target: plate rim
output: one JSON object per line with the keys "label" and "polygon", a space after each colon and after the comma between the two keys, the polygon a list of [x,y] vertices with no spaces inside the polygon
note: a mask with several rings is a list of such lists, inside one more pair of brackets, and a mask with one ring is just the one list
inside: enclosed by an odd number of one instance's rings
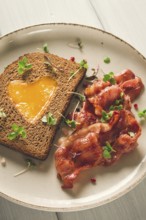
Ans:
{"label": "plate rim", "polygon": [[[117,193],[111,197],[110,198],[106,198],[102,201],[90,201],[90,204],[85,204],[77,203],[76,206],[72,207],[51,207],[44,205],[42,205],[42,206],[26,202],[19,200],[0,191],[0,197],[4,198],[5,199],[18,205],[24,206],[25,207],[43,211],[58,212],[69,212],[85,210],[93,208],[106,204],[115,200],[119,198],[127,193],[136,187],[146,176],[146,168],[140,176],[140,177],[136,178],[138,179],[130,185],[128,187],[124,188],[124,190]],[[21,31],[37,27],[54,26],[62,26],[60,25],[68,26],[72,26],[90,29],[93,30],[100,32],[101,32],[110,36],[111,36],[119,41],[120,41],[128,46],[134,51],[136,52],[138,56],[140,56],[146,63],[146,57],[134,47],[131,44],[117,36],[118,35],[113,34],[110,32],[103,30],[99,28],[87,25],[79,24],[75,23],[57,22],[52,22],[50,23],[45,23],[32,25],[17,29],[6,34],[1,36],[0,39],[0,41],[9,36]]]}

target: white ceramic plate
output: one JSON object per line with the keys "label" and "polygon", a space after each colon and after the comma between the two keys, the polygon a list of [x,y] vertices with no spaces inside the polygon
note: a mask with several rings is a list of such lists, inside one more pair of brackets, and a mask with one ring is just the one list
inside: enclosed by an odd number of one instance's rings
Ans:
{"label": "white ceramic plate", "polygon": [[[0,145],[0,156],[6,158],[7,165],[4,167],[0,166],[0,195],[9,200],[22,205],[42,210],[57,211],[67,211],[82,210],[101,205],[113,200],[126,193],[142,180],[146,173],[146,164],[145,160],[146,150],[145,140],[146,128],[146,121],[142,126],[142,134],[138,141],[139,145],[135,151],[125,156],[116,164],[110,167],[98,167],[85,172],[80,175],[78,183],[76,183],[74,189],[65,191],[61,189],[61,185],[56,176],[56,172],[54,164],[53,150],[46,161],[42,162],[36,162],[38,167],[18,177],[12,176],[26,166],[24,159],[27,157]],[[146,85],[146,62],[144,57],[131,46],[120,39],[112,35],[101,30],[84,26],[68,24],[46,24],[25,28],[9,34],[0,39],[0,72],[2,72],[7,65],[25,53],[35,51],[39,48],[42,48],[43,43],[48,43],[50,52],[66,58],[75,57],[77,62],[85,58],[89,64],[89,71],[92,67],[96,68],[98,63],[106,73],[112,71],[117,73],[126,68],[129,68],[142,78],[144,84]],[[81,39],[83,46],[83,51],[75,48],[71,48],[68,44],[76,42],[77,37]],[[146,108],[145,102],[146,96],[145,91],[137,101],[140,109]],[[106,64],[102,61],[108,55],[111,59],[111,64]],[[95,186],[90,181],[90,177],[95,177],[97,181]]]}

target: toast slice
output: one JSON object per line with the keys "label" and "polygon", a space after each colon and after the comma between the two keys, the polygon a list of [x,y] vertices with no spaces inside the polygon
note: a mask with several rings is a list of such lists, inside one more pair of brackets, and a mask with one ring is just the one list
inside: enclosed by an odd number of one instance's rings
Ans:
{"label": "toast slice", "polygon": [[[44,160],[47,156],[51,148],[51,145],[56,133],[58,126],[61,121],[62,117],[59,113],[64,114],[65,111],[70,101],[72,96],[71,92],[75,90],[79,83],[85,75],[86,69],[84,68],[80,68],[80,65],[76,63],[57,56],[49,53],[43,53],[35,52],[33,53],[25,54],[8,66],[0,76],[0,109],[2,109],[6,117],[0,117],[0,143],[11,148],[37,159]],[[44,106],[43,111],[41,111],[35,119],[31,121],[22,114],[17,107],[15,102],[12,100],[8,91],[8,87],[13,80],[19,80],[29,84],[35,82],[43,77],[47,77],[46,76],[50,77],[56,81],[57,85],[56,89],[52,96],[50,101]],[[9,140],[8,136],[12,131],[12,125],[15,124],[21,126],[25,129],[27,137],[25,138],[19,136],[13,140]],[[32,66],[32,68],[22,74],[18,74],[18,64],[25,56],[29,62]],[[51,126],[46,124],[42,122],[42,117],[50,112],[57,121],[55,126]],[[77,71],[74,77],[70,77],[70,73]]]}

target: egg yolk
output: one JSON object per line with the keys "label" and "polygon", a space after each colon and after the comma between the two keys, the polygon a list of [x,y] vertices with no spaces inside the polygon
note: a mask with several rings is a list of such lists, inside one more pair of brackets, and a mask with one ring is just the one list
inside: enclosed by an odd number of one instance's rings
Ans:
{"label": "egg yolk", "polygon": [[23,82],[25,81],[17,80],[11,81],[9,85],[8,84],[8,89],[9,95],[12,100],[15,104],[20,113],[30,121],[32,121],[36,119],[41,113],[45,107],[47,105],[48,105],[57,87],[57,81],[52,78],[46,76],[34,82],[30,83]]}

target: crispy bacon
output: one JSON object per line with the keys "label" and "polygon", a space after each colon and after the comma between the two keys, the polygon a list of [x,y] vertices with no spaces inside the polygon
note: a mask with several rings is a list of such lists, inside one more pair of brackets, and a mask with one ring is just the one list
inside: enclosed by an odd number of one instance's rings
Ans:
{"label": "crispy bacon", "polygon": [[93,84],[92,84],[85,89],[85,95],[88,97],[90,97],[94,95],[100,93],[98,92],[102,92],[100,91],[105,88],[111,84],[109,82],[105,82],[101,80],[96,80],[98,81],[94,81]]}
{"label": "crispy bacon", "polygon": [[95,114],[94,113],[94,109],[92,105],[87,101],[83,103],[83,106],[80,111],[75,113],[74,115],[74,119],[77,123],[77,125],[76,130],[77,130],[83,127],[86,127],[97,122],[98,120]]}
{"label": "crispy bacon", "polygon": [[[117,112],[113,117],[109,123],[96,123],[89,126],[85,128],[83,128],[66,138],[61,141],[57,150],[55,154],[56,168],[63,183],[63,188],[72,188],[74,182],[81,171],[85,170],[98,165],[109,165],[117,161],[122,155],[122,154],[127,153],[134,149],[136,145],[137,140],[141,133],[141,130],[133,115],[129,111],[123,110]],[[114,143],[113,146],[114,151],[111,158],[107,159],[103,157],[103,147],[108,139],[109,143]],[[130,137],[129,132],[133,132],[135,137]]]}
{"label": "crispy bacon", "polygon": [[124,92],[126,94],[130,97],[131,101],[135,100],[139,95],[144,87],[144,86],[140,78],[136,77],[135,78],[124,82],[125,83],[122,83],[120,87],[121,87],[121,88]]}
{"label": "crispy bacon", "polygon": [[[78,122],[76,128],[72,134],[66,137],[59,139],[58,144],[58,148],[55,153],[55,162],[57,171],[63,183],[63,188],[72,188],[74,183],[78,176],[81,171],[89,169],[96,166],[105,166],[110,165],[114,163],[120,159],[122,155],[131,152],[137,146],[137,142],[138,138],[141,134],[141,129],[139,124],[136,120],[134,116],[131,112],[131,102],[139,95],[143,88],[143,84],[140,78],[136,77],[133,72],[129,70],[125,70],[119,75],[115,76],[117,84],[111,86],[109,82],[104,82],[101,80],[96,81],[85,89],[86,100],[83,105],[80,111],[74,113],[74,120]],[[119,110],[113,110],[113,113],[110,119],[106,123],[102,123],[100,119],[103,110],[109,112],[111,105],[115,105],[116,100],[120,100],[121,105],[122,103],[123,108]],[[112,147],[111,156],[106,158],[103,153],[105,144],[108,142]]]}
{"label": "crispy bacon", "polygon": [[[95,110],[95,114],[99,116],[101,115],[103,109],[104,110],[109,110],[110,106],[116,103],[115,102],[115,101],[121,99],[121,95],[123,91],[118,85],[114,85],[104,88],[97,96],[96,94],[93,96],[88,98],[89,102],[94,106]],[[127,109],[131,109],[131,102],[129,97],[124,94],[123,93],[123,98],[122,96],[123,102],[120,104],[123,104],[123,108]]]}
{"label": "crispy bacon", "polygon": [[138,138],[141,134],[141,130],[140,126],[131,112],[126,110],[121,110],[120,113],[119,118],[116,125],[114,125],[110,131],[105,133],[101,134],[100,139],[101,145],[104,145],[106,141],[109,141],[113,147],[113,149],[116,151],[112,152],[112,157],[109,159],[104,158],[103,163],[103,165],[110,165],[118,161],[123,154],[128,153],[133,150],[134,150],[137,145],[137,140]]}
{"label": "crispy bacon", "polygon": [[131,70],[127,69],[123,71],[119,74],[120,75],[115,76],[115,81],[116,79],[117,84],[119,84],[119,85],[126,81],[130,80],[135,78],[135,75]]}

